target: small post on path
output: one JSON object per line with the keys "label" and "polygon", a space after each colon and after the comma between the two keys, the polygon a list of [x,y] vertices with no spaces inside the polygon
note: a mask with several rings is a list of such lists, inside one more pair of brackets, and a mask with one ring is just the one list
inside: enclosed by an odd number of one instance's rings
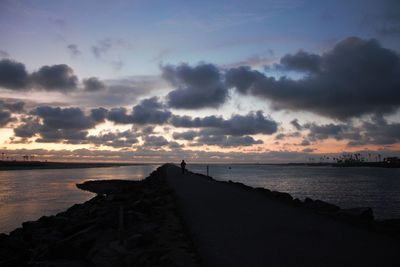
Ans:
{"label": "small post on path", "polygon": [[206,169],[207,176],[209,176],[209,164],[208,166],[207,164]]}

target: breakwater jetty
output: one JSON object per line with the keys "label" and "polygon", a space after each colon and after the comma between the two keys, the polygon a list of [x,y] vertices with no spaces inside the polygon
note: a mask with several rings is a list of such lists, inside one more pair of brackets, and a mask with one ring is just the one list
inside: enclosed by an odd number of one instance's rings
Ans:
{"label": "breakwater jetty", "polygon": [[140,182],[126,181],[90,181],[77,185],[80,189],[95,192],[97,196],[85,203],[75,205],[66,211],[53,216],[43,217],[37,221],[24,223],[8,235],[0,235],[0,266],[22,266],[26,265],[41,266],[398,266],[400,262],[398,255],[400,247],[400,220],[375,221],[371,208],[365,207],[346,209],[318,200],[308,199],[301,201],[286,193],[276,192],[261,188],[253,188],[239,183],[217,181],[210,177],[189,172],[183,174],[176,165],[165,164],[152,173],[148,178]]}

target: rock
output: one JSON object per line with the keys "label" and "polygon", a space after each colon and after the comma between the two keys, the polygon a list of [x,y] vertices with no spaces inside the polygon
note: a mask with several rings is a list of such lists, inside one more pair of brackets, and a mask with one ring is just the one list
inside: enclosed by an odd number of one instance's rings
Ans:
{"label": "rock", "polygon": [[83,267],[88,265],[87,262],[83,261],[69,260],[55,260],[51,261],[48,261],[32,262],[32,266],[51,267]]}
{"label": "rock", "polygon": [[333,204],[328,203],[320,200],[315,200],[315,201],[309,198],[306,198],[303,205],[308,208],[310,208],[321,212],[334,213],[340,210],[341,209],[337,206]]}
{"label": "rock", "polygon": [[293,203],[293,205],[297,206],[301,206],[302,202],[299,200],[301,199],[295,198],[292,203]]}
{"label": "rock", "polygon": [[293,197],[288,193],[280,192],[276,191],[272,191],[271,193],[273,197],[274,197],[280,200],[285,201],[292,201],[293,199]]}
{"label": "rock", "polygon": [[380,224],[387,226],[394,227],[398,228],[400,231],[400,219],[386,219],[388,220],[384,220],[380,221]]}
{"label": "rock", "polygon": [[360,207],[356,208],[346,209],[341,209],[337,214],[343,217],[353,218],[370,221],[374,220],[373,212],[372,208],[368,207]]}

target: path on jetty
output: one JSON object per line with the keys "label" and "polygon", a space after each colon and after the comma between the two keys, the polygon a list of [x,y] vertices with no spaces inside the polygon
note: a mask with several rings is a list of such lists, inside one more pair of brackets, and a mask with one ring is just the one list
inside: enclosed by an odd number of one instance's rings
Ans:
{"label": "path on jetty", "polygon": [[177,195],[182,214],[197,247],[204,266],[353,266],[400,266],[400,247],[398,242],[388,237],[366,231],[338,221],[266,197],[256,192],[227,183],[217,182],[202,176],[195,175],[190,173],[182,175],[179,167],[169,165],[167,169],[167,179]]}

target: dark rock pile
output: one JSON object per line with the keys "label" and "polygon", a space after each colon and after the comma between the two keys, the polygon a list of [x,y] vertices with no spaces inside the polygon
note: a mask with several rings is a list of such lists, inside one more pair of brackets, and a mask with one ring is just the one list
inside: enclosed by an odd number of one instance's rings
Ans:
{"label": "dark rock pile", "polygon": [[[228,183],[242,188],[245,190],[254,190],[261,194],[274,200],[278,201],[309,210],[316,213],[357,226],[369,230],[387,234],[393,238],[400,239],[400,219],[375,220],[372,208],[368,207],[358,207],[347,209],[341,208],[333,204],[320,200],[315,200],[307,198],[303,201],[292,197],[289,193],[280,192],[258,187],[259,188],[253,188],[242,183],[229,180]],[[223,181],[219,181],[215,180],[211,177],[200,174],[196,174],[212,180],[216,182],[221,182],[226,183]]]}
{"label": "dark rock pile", "polygon": [[177,212],[173,193],[163,178],[164,169],[161,167],[146,179],[138,182],[132,181],[90,181],[76,186],[82,189],[97,193],[97,196],[82,204],[76,204],[66,211],[53,216],[45,216],[36,221],[22,223],[22,228],[16,229],[8,235],[0,234],[0,266],[198,266],[198,261],[191,243],[184,230],[182,222]]}

